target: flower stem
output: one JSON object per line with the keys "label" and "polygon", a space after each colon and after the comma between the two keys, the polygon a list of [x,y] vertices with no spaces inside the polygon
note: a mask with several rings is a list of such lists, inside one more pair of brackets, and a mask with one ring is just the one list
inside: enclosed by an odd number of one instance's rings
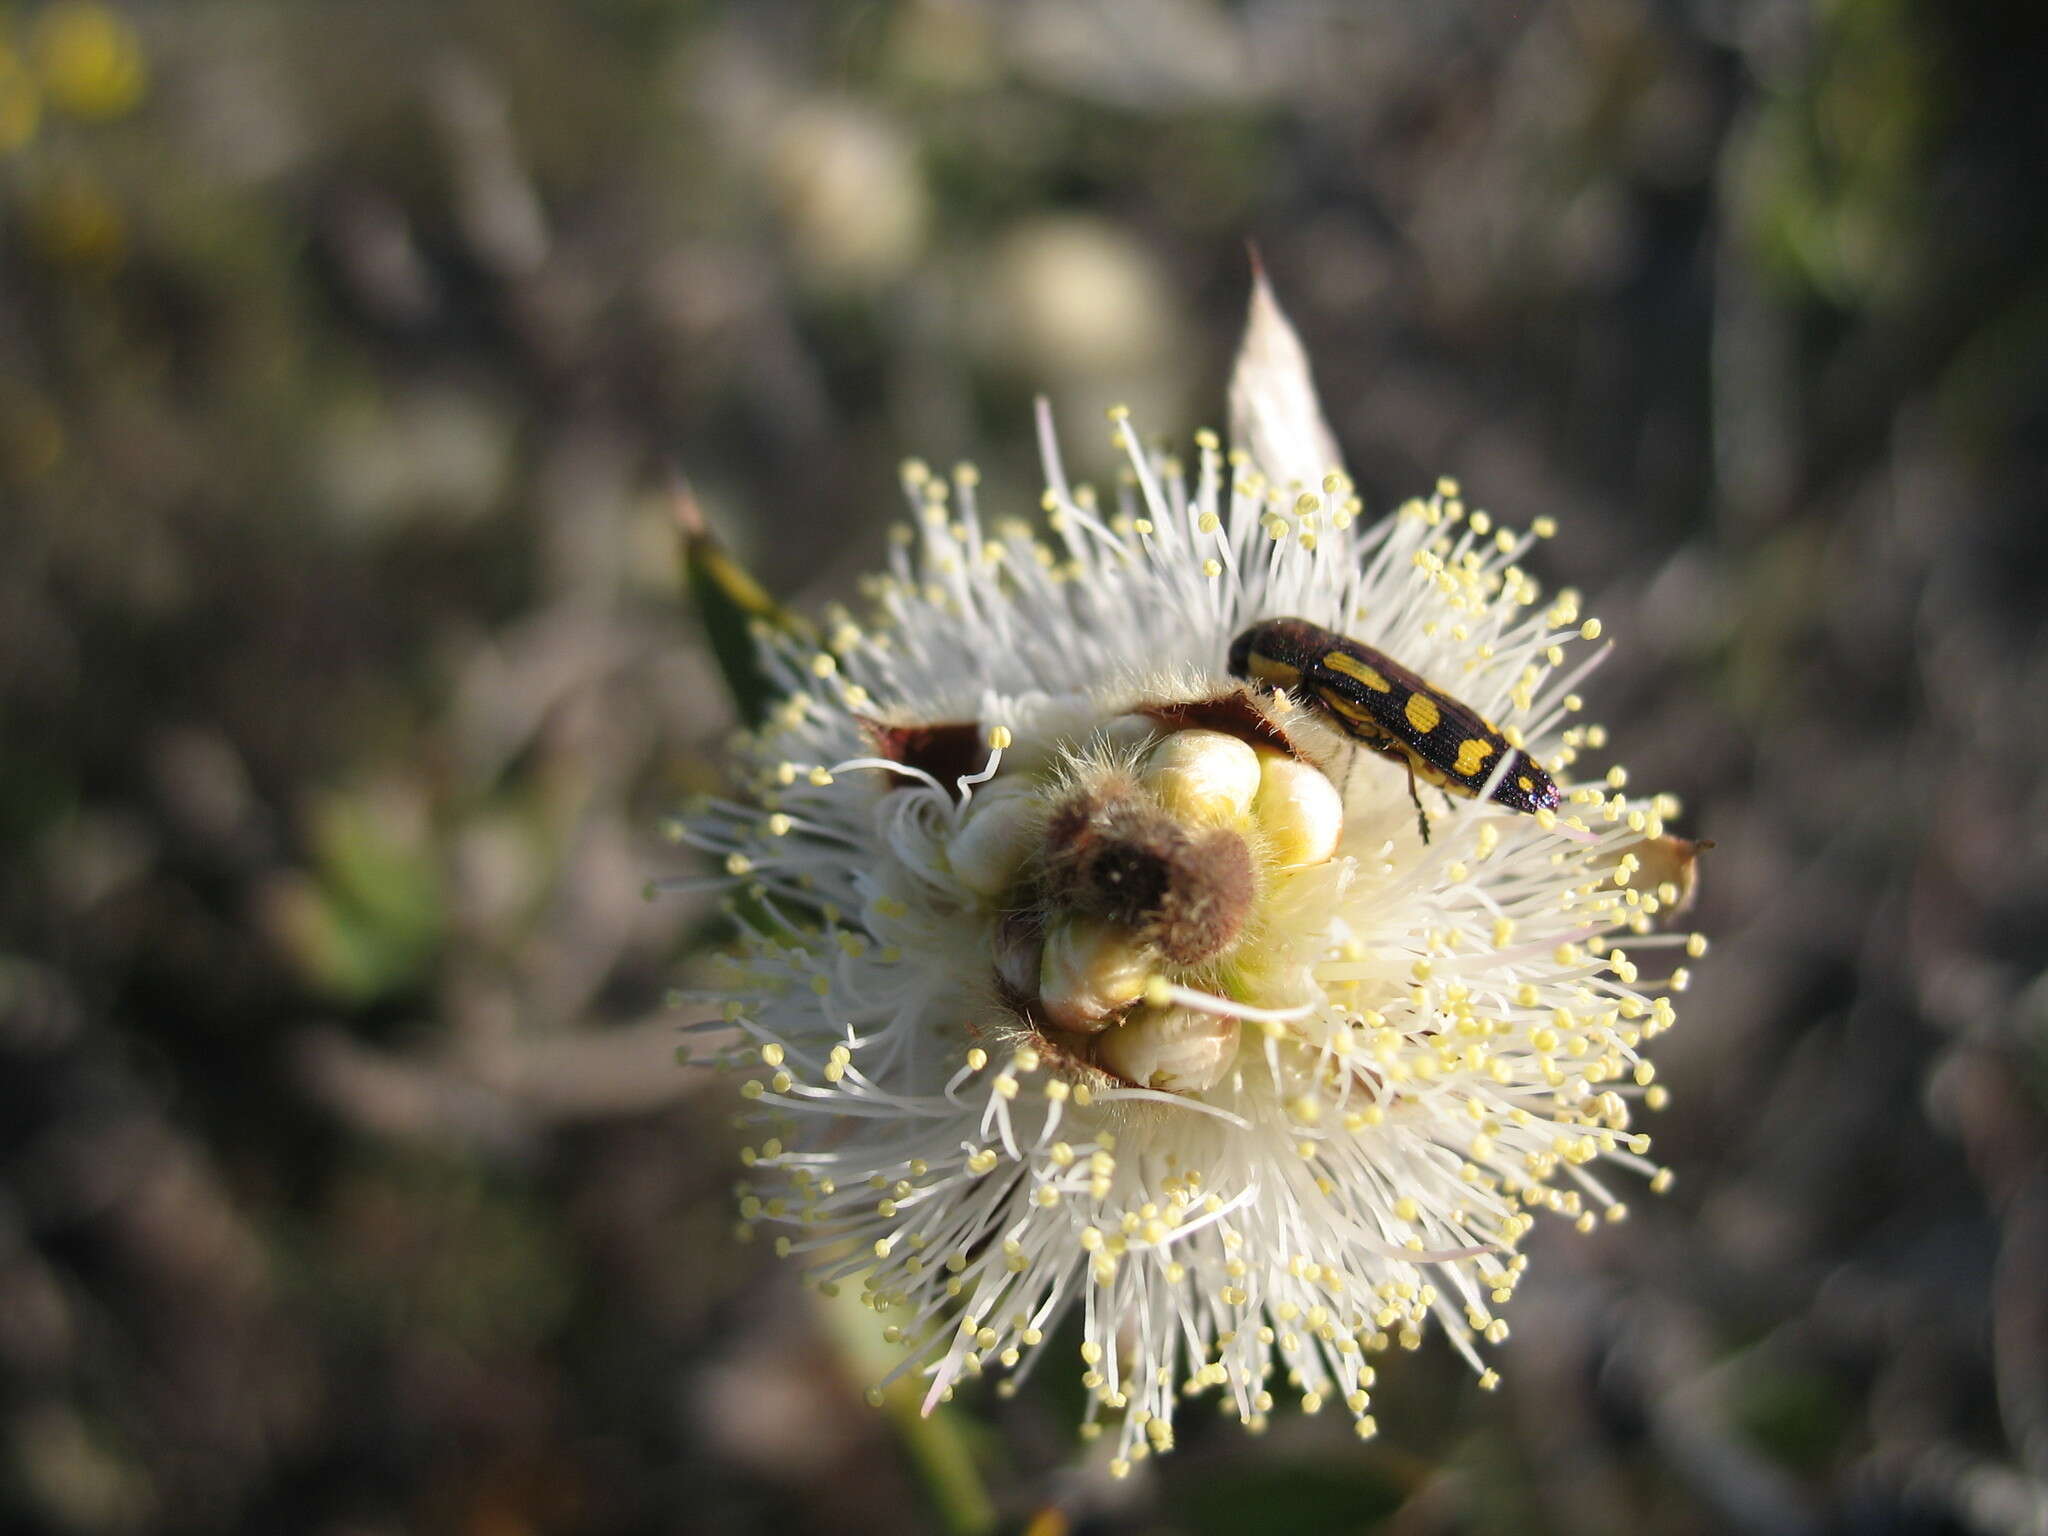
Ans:
{"label": "flower stem", "polygon": [[[996,1509],[964,1431],[961,1413],[942,1402],[928,1416],[920,1411],[925,1385],[922,1376],[910,1372],[884,1389],[882,1409],[887,1414],[948,1536],[983,1536],[997,1525]],[[849,1290],[836,1297],[817,1299],[823,1322],[855,1381],[877,1381],[899,1362],[898,1350],[880,1339],[876,1313]]]}

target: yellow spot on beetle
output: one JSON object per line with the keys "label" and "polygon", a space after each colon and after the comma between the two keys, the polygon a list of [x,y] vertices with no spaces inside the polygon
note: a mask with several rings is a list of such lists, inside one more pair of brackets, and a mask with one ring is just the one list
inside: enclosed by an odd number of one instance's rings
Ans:
{"label": "yellow spot on beetle", "polygon": [[1300,670],[1293,665],[1277,658],[1255,651],[1249,658],[1251,672],[1257,679],[1283,689],[1290,688],[1300,681]]}
{"label": "yellow spot on beetle", "polygon": [[1516,782],[1523,791],[1533,793],[1535,788],[1534,782],[1526,775],[1518,775]]}
{"label": "yellow spot on beetle", "polygon": [[1367,741],[1384,739],[1385,735],[1372,715],[1365,709],[1327,688],[1317,689],[1317,696],[1326,708],[1354,727],[1354,734]]}
{"label": "yellow spot on beetle", "polygon": [[1456,773],[1464,777],[1474,777],[1478,775],[1485,760],[1494,750],[1493,744],[1478,738],[1468,738],[1460,745],[1454,767]]}
{"label": "yellow spot on beetle", "polygon": [[1419,692],[1411,695],[1407,701],[1404,712],[1409,725],[1419,734],[1426,734],[1436,728],[1442,718],[1440,709],[1435,700]]}
{"label": "yellow spot on beetle", "polygon": [[1342,651],[1330,651],[1322,658],[1324,666],[1330,670],[1350,677],[1377,692],[1386,693],[1391,692],[1391,686],[1387,679],[1376,669]]}

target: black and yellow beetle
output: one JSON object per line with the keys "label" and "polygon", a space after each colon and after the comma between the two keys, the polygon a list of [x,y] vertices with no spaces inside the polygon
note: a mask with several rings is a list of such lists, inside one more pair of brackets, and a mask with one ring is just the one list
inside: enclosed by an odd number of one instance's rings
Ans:
{"label": "black and yellow beetle", "polygon": [[[1448,792],[1472,798],[1480,794],[1511,747],[1501,733],[1472,710],[1378,650],[1297,617],[1262,620],[1237,635],[1227,661],[1232,675],[1280,689],[1323,712],[1339,729],[1372,750],[1401,761],[1409,768],[1411,797],[1416,776]],[[1526,814],[1558,807],[1561,795],[1550,775],[1524,753],[1492,788],[1491,801]],[[1428,839],[1428,823],[1415,796],[1424,839]]]}

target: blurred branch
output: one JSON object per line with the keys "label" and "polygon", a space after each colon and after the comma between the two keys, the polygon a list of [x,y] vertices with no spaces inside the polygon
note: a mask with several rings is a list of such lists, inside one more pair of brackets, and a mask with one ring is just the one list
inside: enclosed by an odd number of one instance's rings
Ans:
{"label": "blurred branch", "polygon": [[711,1079],[708,1071],[680,1069],[675,1063],[678,1017],[666,1014],[639,1024],[535,1039],[471,1039],[458,1056],[420,1061],[365,1045],[333,1025],[303,1028],[294,1043],[293,1060],[299,1081],[308,1092],[358,1130],[410,1139],[467,1141],[507,1152],[521,1150],[545,1127],[655,1111],[700,1092]]}
{"label": "blurred branch", "polygon": [[1928,1094],[1934,1112],[1961,1141],[2000,1221],[2000,1247],[1991,1295],[1993,1355],[2000,1413],[2010,1442],[2035,1479],[2048,1479],[2048,1287],[2042,1280],[2048,1273],[2048,1128],[2026,1090],[2023,1066],[1993,1048],[1966,1044],[1952,1048],[1931,1072]]}
{"label": "blurred branch", "polygon": [[1958,1528],[1978,1536],[2048,1536],[2048,1483],[1982,1457],[1958,1446],[1945,1444],[1920,1449],[1909,1456],[1890,1455],[1873,1458],[1872,1467],[1910,1509],[1927,1511],[1953,1520]]}
{"label": "blurred branch", "polygon": [[1730,1528],[1760,1536],[1816,1536],[1823,1529],[1817,1512],[1794,1481],[1733,1433],[1727,1397],[1737,1375],[1752,1364],[1749,1352],[1716,1362],[1704,1318],[1666,1298],[1644,1295],[1634,1310],[1624,1358],[1636,1375],[1653,1436],[1668,1462],[1720,1515]]}

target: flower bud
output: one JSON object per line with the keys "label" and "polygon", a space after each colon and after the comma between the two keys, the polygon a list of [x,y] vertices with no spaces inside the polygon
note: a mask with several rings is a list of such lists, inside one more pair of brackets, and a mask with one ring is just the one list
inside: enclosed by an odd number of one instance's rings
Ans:
{"label": "flower bud", "polygon": [[1284,867],[1322,863],[1335,853],[1343,829],[1344,809],[1341,794],[1322,771],[1310,764],[1279,753],[1263,753],[1260,764],[1261,774],[1252,812],[1266,832],[1275,860]]}
{"label": "flower bud", "polygon": [[1218,1084],[1235,1062],[1239,1045],[1240,1021],[1180,1008],[1144,1007],[1101,1036],[1095,1044],[1095,1057],[1100,1066],[1141,1087],[1184,1093],[1200,1093]]}
{"label": "flower bud", "polygon": [[1260,783],[1259,756],[1247,742],[1222,732],[1190,728],[1167,736],[1152,749],[1143,771],[1144,780],[1168,809],[1185,817],[1226,822],[1240,819],[1249,807]]}
{"label": "flower bud", "polygon": [[1057,1028],[1090,1031],[1102,1029],[1110,1022],[1109,1016],[1141,997],[1154,968],[1143,951],[1124,931],[1097,919],[1075,918],[1054,925],[1046,934],[1037,990],[1046,1020]]}
{"label": "flower bud", "polygon": [[947,854],[954,876],[967,888],[984,897],[997,897],[1009,888],[1029,855],[1032,836],[1040,818],[1032,788],[1025,782],[1007,783],[1000,779],[976,792],[963,825],[948,844]]}
{"label": "flower bud", "polygon": [[1675,898],[1665,909],[1666,918],[1682,915],[1690,909],[1695,899],[1698,879],[1697,855],[1715,845],[1710,841],[1697,841],[1667,834],[1643,839],[1624,847],[1612,860],[1603,860],[1603,865],[1631,856],[1636,860],[1631,882],[1639,889],[1655,892],[1668,883],[1675,888]]}
{"label": "flower bud", "polygon": [[1035,915],[1015,911],[1005,913],[997,920],[991,936],[992,960],[998,981],[1014,1000],[1028,1000],[1037,996],[1040,979],[1044,944],[1042,927]]}
{"label": "flower bud", "polygon": [[1190,827],[1150,797],[1126,789],[1108,797],[1080,791],[1050,809],[1044,825],[1041,895],[1046,911],[1076,913],[1101,921],[1145,944],[1175,965],[1196,965],[1217,957],[1237,942],[1257,896],[1257,875],[1247,840],[1233,827]]}

